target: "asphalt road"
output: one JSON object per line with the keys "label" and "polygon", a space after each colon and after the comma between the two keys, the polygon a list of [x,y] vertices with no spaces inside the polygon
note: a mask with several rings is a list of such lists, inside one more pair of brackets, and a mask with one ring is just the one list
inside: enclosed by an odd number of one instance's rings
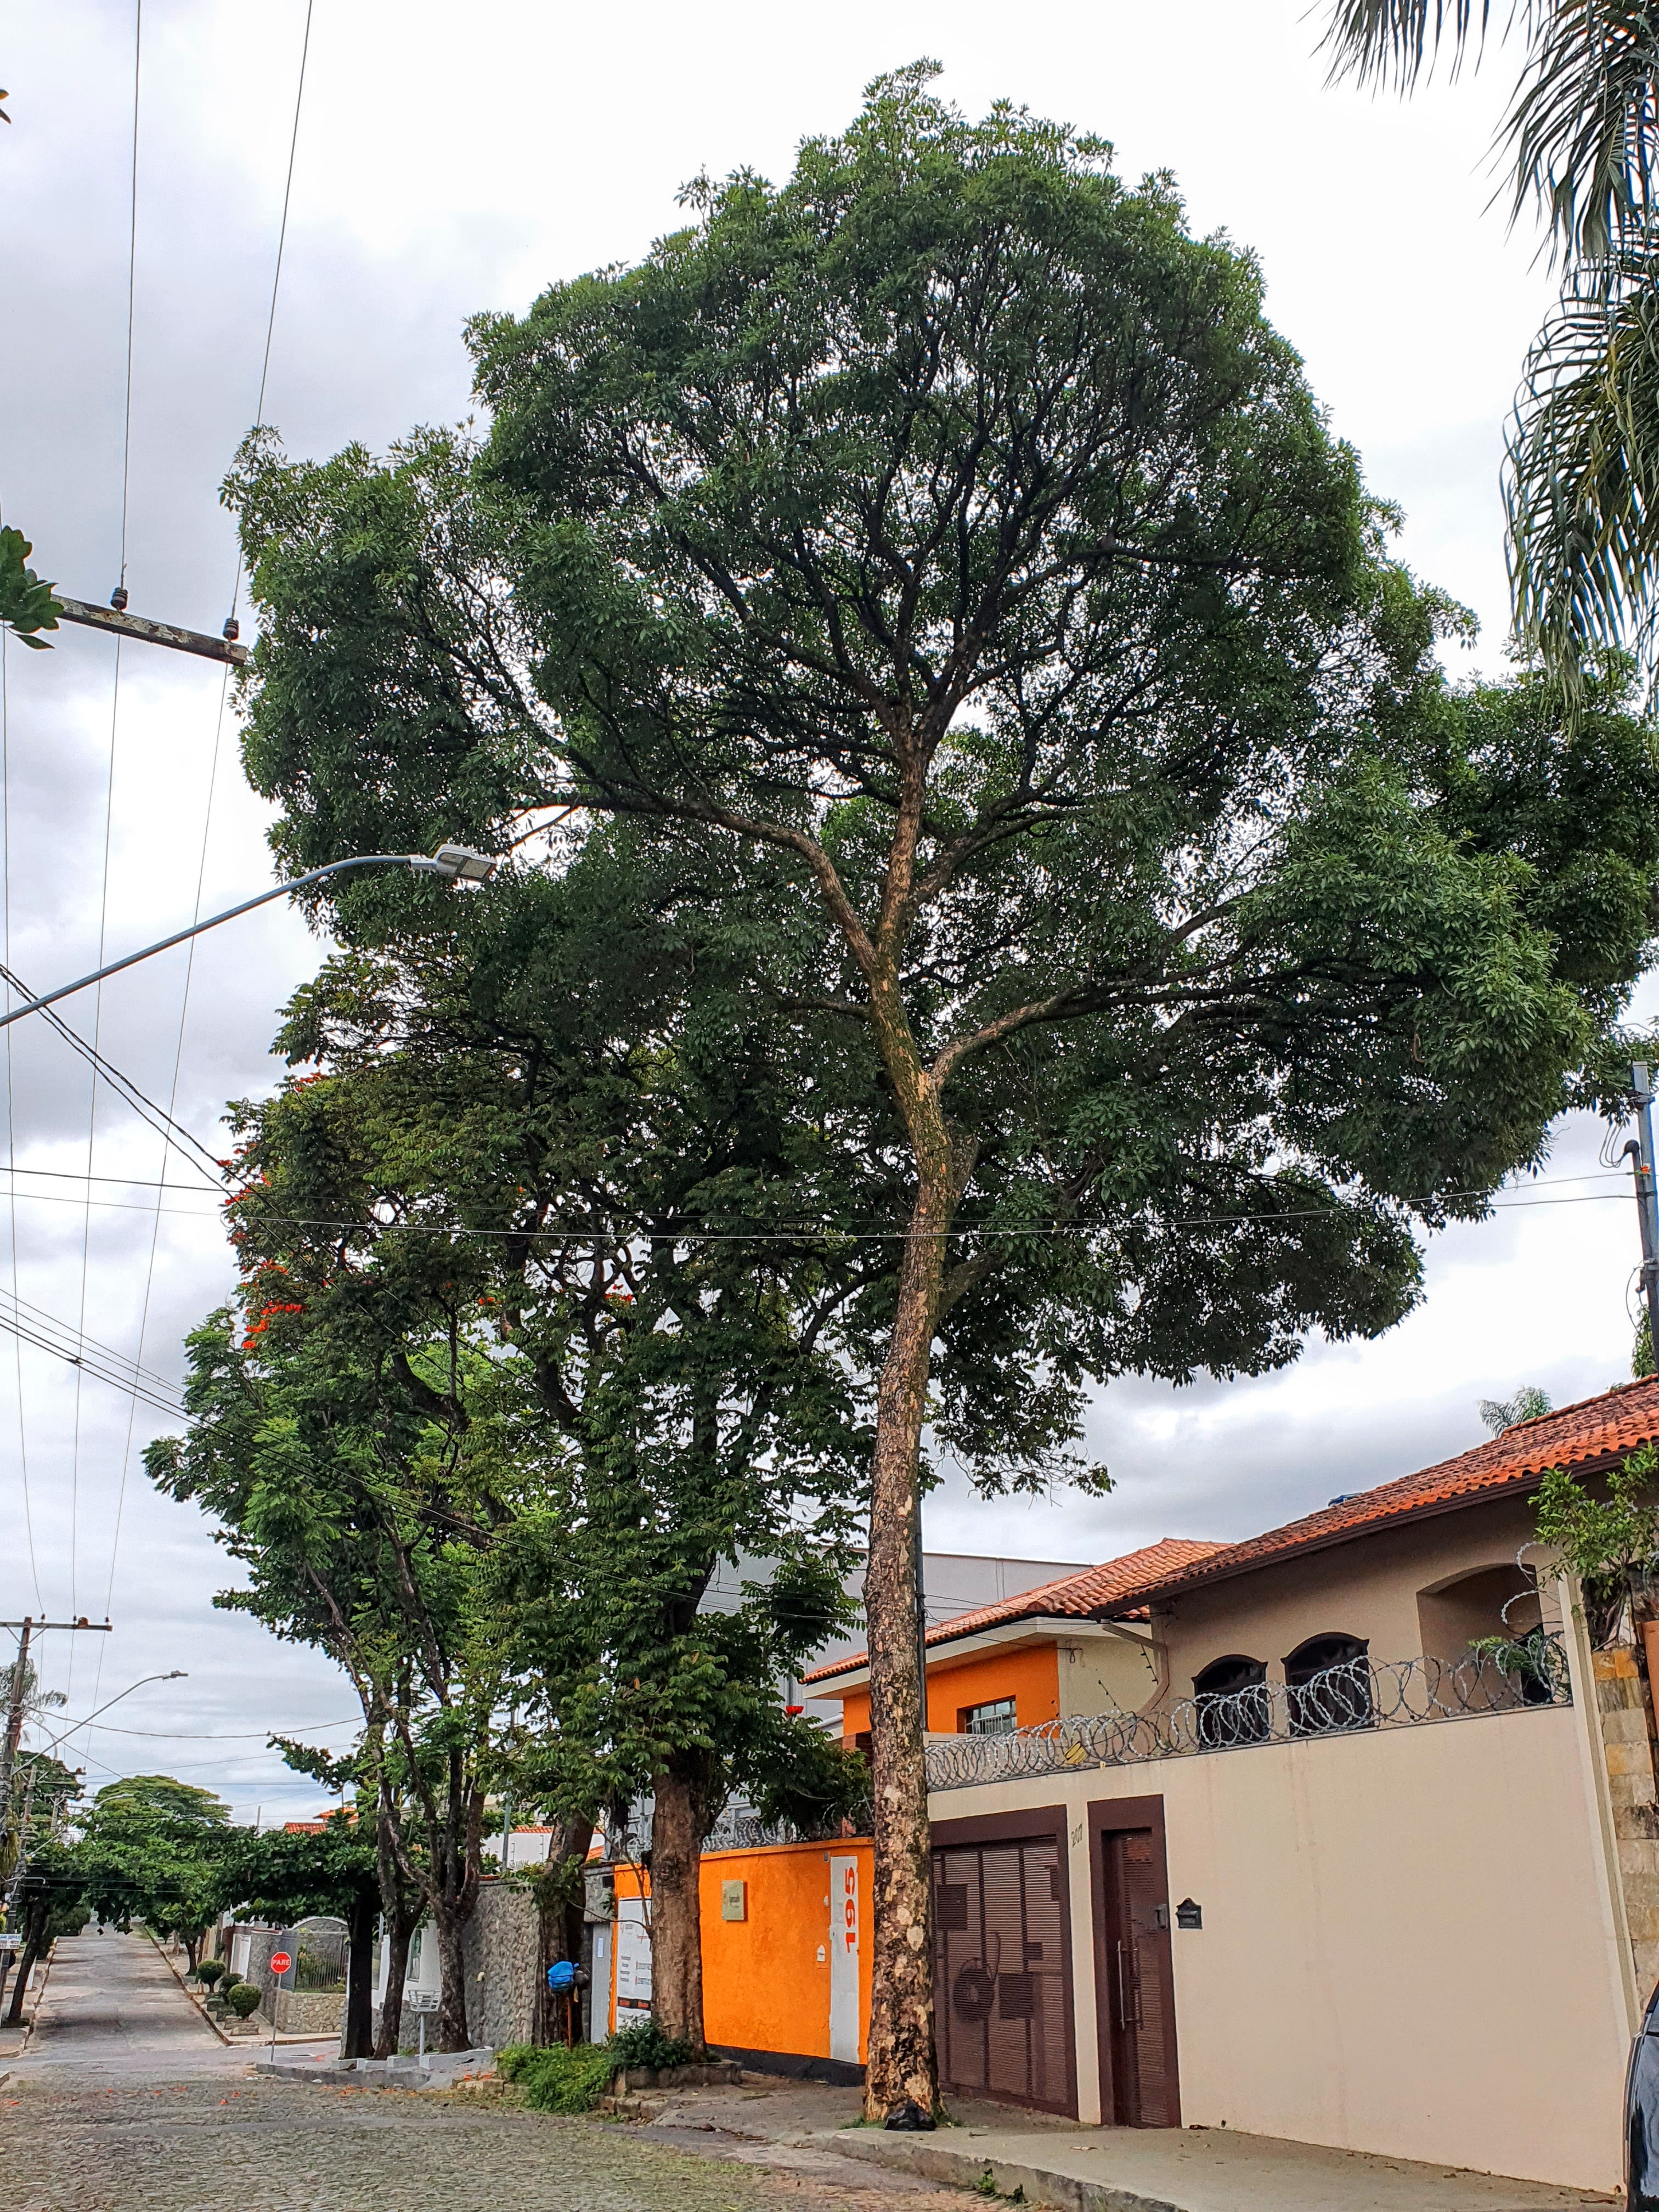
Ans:
{"label": "asphalt road", "polygon": [[58,1939],[31,2042],[24,2057],[10,2063],[15,2080],[69,2069],[82,2075],[183,2077],[201,2071],[240,2075],[249,2063],[249,2049],[222,2045],[182,1990],[174,1973],[149,1938],[111,1933]]}
{"label": "asphalt road", "polygon": [[255,2077],[249,2047],[220,2045],[148,1941],[111,1935],[60,1941],[29,2053],[0,2070],[0,2212],[969,2212],[983,2200],[904,2176],[880,2177],[836,2154],[704,2138],[702,2145],[653,2141],[645,2129],[529,2112],[498,2086],[453,2093],[346,2089]]}

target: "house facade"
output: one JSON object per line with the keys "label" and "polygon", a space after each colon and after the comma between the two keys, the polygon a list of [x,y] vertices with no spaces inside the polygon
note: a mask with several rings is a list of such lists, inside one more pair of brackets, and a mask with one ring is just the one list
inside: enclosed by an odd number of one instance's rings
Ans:
{"label": "house facade", "polygon": [[[1645,1658],[1631,1648],[1592,1651],[1571,1587],[1533,1541],[1533,1492],[1555,1465],[1593,1479],[1659,1431],[1659,1382],[1632,1383],[1514,1429],[1473,1451],[1237,1545],[1170,1541],[940,1625],[927,1638],[939,2048],[945,2093],[988,2094],[1097,2124],[1218,2126],[1597,2189],[1620,2185],[1622,2071],[1640,2004],[1659,1974],[1659,1824]],[[856,1653],[812,1679],[813,1694],[841,1698],[848,1742],[867,1731],[867,1671]],[[764,1869],[748,1875],[750,1915],[769,1911]],[[1498,1659],[1470,1651],[1483,1638],[1508,1640]],[[731,2043],[753,2049],[734,2006]]]}

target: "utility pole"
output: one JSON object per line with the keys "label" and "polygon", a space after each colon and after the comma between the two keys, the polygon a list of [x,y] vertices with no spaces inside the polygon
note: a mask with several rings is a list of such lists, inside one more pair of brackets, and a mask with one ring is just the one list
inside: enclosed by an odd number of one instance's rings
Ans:
{"label": "utility pole", "polygon": [[[18,1650],[12,1674],[3,1753],[0,1754],[0,1840],[10,1833],[12,1784],[23,1726],[29,1649],[33,1634],[48,1631],[112,1632],[111,1622],[93,1623],[84,1616],[74,1621],[34,1621],[28,1616],[19,1621],[0,1621],[0,1627],[19,1631]],[[20,1831],[20,1868],[21,1863]]]}
{"label": "utility pole", "polygon": [[1652,1072],[1648,1063],[1636,1063],[1631,1071],[1636,1099],[1638,1139],[1626,1145],[1626,1157],[1633,1157],[1635,1188],[1639,1216],[1642,1255],[1641,1280],[1644,1297],[1656,1372],[1659,1372],[1659,1188],[1656,1185],[1656,1161],[1652,1116]]}
{"label": "utility pole", "polygon": [[23,1723],[29,1650],[33,1624],[27,1616],[21,1624],[17,1656],[13,1665],[3,1756],[0,1759],[0,1834],[9,1835],[12,1783]]}

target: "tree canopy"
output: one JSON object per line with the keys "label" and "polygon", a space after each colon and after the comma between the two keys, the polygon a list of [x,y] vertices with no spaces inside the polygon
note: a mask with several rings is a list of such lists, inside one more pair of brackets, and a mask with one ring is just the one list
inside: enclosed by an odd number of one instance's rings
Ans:
{"label": "tree canopy", "polygon": [[[844,135],[808,141],[780,186],[745,172],[689,188],[690,220],[636,263],[553,285],[525,317],[482,317],[471,330],[488,438],[421,432],[392,451],[294,465],[259,434],[231,480],[263,618],[248,700],[249,773],[282,809],[276,845],[293,866],[456,832],[555,874],[618,820],[745,954],[770,1006],[880,1104],[880,1211],[829,1223],[884,1251],[866,1575],[877,1823],[870,2112],[933,2106],[927,1837],[913,1597],[915,1505],[925,1429],[990,1482],[1066,1459],[1091,1382],[1118,1373],[1255,1372],[1292,1358],[1307,1334],[1376,1334],[1419,1293],[1419,1231],[1480,1215],[1504,1176],[1540,1161],[1553,1115],[1605,1092],[1616,1026],[1645,954],[1659,856],[1654,743],[1608,677],[1574,744],[1536,686],[1449,691],[1434,645],[1468,618],[1389,557],[1391,516],[1328,427],[1291,344],[1264,319],[1257,264],[1224,238],[1194,239],[1169,179],[1120,181],[1103,144],[1002,105],[973,122],[933,97],[922,66],[879,82]],[[387,880],[338,892],[335,922],[364,952],[435,917],[434,893]]]}

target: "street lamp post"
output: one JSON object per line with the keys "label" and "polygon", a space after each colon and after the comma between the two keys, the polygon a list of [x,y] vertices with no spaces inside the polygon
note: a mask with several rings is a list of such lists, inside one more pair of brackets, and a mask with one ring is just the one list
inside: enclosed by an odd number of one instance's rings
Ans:
{"label": "street lamp post", "polygon": [[447,882],[489,880],[497,864],[495,860],[471,848],[453,843],[441,846],[434,854],[374,854],[351,857],[314,869],[121,958],[0,1016],[1,1028],[273,900],[295,892],[347,870],[379,866],[406,866],[418,873],[434,875]]}

